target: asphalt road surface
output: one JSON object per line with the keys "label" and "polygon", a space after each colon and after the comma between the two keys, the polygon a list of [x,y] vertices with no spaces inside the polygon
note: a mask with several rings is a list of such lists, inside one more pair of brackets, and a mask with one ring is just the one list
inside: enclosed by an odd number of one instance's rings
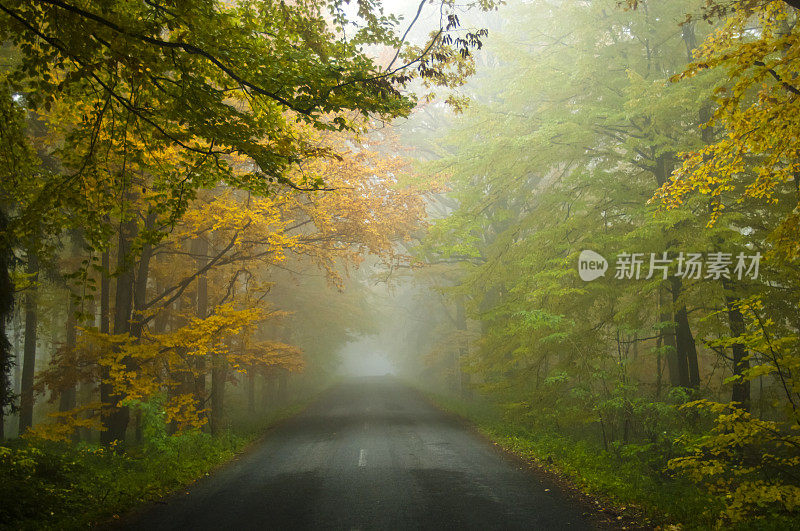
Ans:
{"label": "asphalt road surface", "polygon": [[188,489],[125,520],[124,528],[148,530],[173,529],[197,530],[218,529],[381,529],[592,529],[584,508],[514,460],[507,457],[455,419],[431,406],[419,393],[390,378],[354,379],[327,391],[303,413],[279,425],[254,449]]}

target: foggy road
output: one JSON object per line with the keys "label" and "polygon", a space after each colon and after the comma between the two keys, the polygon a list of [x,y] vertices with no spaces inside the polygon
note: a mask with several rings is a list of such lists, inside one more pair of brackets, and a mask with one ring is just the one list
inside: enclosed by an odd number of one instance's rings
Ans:
{"label": "foggy road", "polygon": [[557,489],[543,483],[451,417],[432,407],[415,391],[388,377],[350,380],[324,393],[308,410],[277,427],[257,447],[203,481],[126,521],[126,529],[559,529],[590,529],[592,524],[581,514],[586,510],[558,494]]}

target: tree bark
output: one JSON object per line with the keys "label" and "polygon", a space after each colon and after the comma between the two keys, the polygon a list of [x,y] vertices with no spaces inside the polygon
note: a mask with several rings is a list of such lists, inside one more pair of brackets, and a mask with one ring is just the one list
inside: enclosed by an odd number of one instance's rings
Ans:
{"label": "tree bark", "polygon": [[99,331],[107,335],[110,331],[110,279],[109,277],[110,263],[109,251],[106,251],[102,253],[101,262],[100,299]]}
{"label": "tree bark", "polygon": [[[144,312],[146,308],[147,286],[149,275],[149,267],[153,253],[153,248],[152,243],[146,242],[142,247],[133,284],[133,308],[130,329],[131,336],[138,339],[141,339],[144,323]],[[156,220],[156,211],[149,211],[145,221],[145,229],[149,230],[153,230]]]}
{"label": "tree bark", "polygon": [[661,327],[659,334],[659,338],[661,341],[661,346],[664,347],[670,384],[673,386],[681,386],[681,373],[676,343],[676,338],[674,320],[672,312],[672,302],[667,299],[667,289],[663,287],[659,291],[659,300],[660,314],[659,318],[662,323],[670,323]]}
{"label": "tree bark", "polygon": [[225,357],[215,353],[212,357],[211,384],[211,404],[210,427],[212,434],[217,434],[222,430],[224,421],[224,404],[225,384],[227,376],[227,366]]}
{"label": "tree bark", "polygon": [[676,332],[676,343],[678,355],[678,365],[680,373],[679,378],[681,386],[695,388],[699,387],[699,370],[696,346],[690,327],[687,309],[684,303],[679,302],[679,298],[682,290],[682,283],[680,277],[671,277],[672,293],[673,302],[677,308],[675,312]]}
{"label": "tree bark", "polygon": [[[674,330],[675,348],[675,355],[669,364],[670,378],[672,386],[691,387],[697,387],[699,383],[699,371],[696,346],[691,331],[686,307],[684,303],[678,303],[682,289],[682,282],[680,278],[672,275],[669,279],[672,296],[675,326]],[[671,166],[674,157],[672,153],[664,153],[657,158],[654,173],[658,186],[665,184],[671,173]],[[662,321],[666,321],[665,315],[662,311]]]}
{"label": "tree bark", "polygon": [[[18,358],[19,354],[22,350],[24,330],[22,319],[22,313],[18,308],[14,308],[18,311],[13,312],[14,330],[13,357]],[[17,358],[17,362],[14,363],[14,385],[13,389],[15,394],[18,395],[21,391],[21,364]]]}
{"label": "tree bark", "polygon": [[[11,366],[15,364],[13,359],[14,353],[7,337],[6,324],[12,317],[14,306],[14,286],[10,274],[12,263],[12,251],[8,242],[3,237],[0,241],[0,442],[5,438],[4,429],[5,409],[13,404],[14,394],[10,379]],[[8,222],[4,209],[0,207],[0,235],[4,235]],[[15,326],[15,336],[19,333]]]}
{"label": "tree bark", "polygon": [[[739,404],[742,409],[750,412],[751,400],[751,386],[750,381],[741,379],[744,373],[749,367],[748,355],[744,343],[736,343],[732,346],[733,366],[733,375],[740,377],[733,384],[731,396],[731,401]],[[730,295],[730,281],[723,279],[723,286],[726,291],[726,303],[729,321],[729,325],[732,337],[740,337],[744,334],[746,330],[743,316],[738,308],[738,299]]]}
{"label": "tree bark", "polygon": [[[197,397],[197,406],[199,410],[202,406],[202,399],[195,394],[195,384],[192,367],[187,366],[178,374],[180,384],[176,387],[169,386],[167,390],[169,400],[179,395],[191,395]],[[185,306],[182,298],[178,298],[175,303],[176,307],[176,311],[171,316],[166,312],[161,312],[161,316],[169,316],[172,320],[171,325],[172,329],[179,329],[185,326],[188,322],[183,313]],[[167,321],[165,317],[155,319],[156,332],[158,333],[166,329]],[[187,347],[178,347],[178,353],[181,358],[187,360],[190,358]],[[167,428],[170,435],[176,433],[179,427],[176,421],[172,420]]]}
{"label": "tree bark", "polygon": [[695,341],[690,328],[686,306],[682,305],[678,313],[677,317],[681,331],[681,339],[685,346],[689,375],[689,386],[693,388],[698,388],[700,384],[699,366],[698,359],[698,355]]}
{"label": "tree bark", "polygon": [[[208,279],[206,273],[203,273],[197,277],[196,310],[197,318],[204,319],[208,316]],[[194,380],[194,391],[199,403],[199,407],[202,408],[205,402],[206,392],[206,360],[202,357],[197,357],[196,364],[196,374]],[[197,267],[201,269],[206,266],[208,260],[207,256],[209,247],[208,242],[204,237],[200,236],[192,242],[192,251],[196,256]],[[214,426],[209,426],[212,430]]]}
{"label": "tree bark", "polygon": [[[66,335],[64,347],[68,352],[72,352],[76,346],[77,333],[76,326],[77,328],[76,310],[71,291],[68,294],[69,299],[68,304],[66,324]],[[76,407],[76,401],[77,397],[76,384],[73,384],[66,389],[62,390],[59,397],[59,411],[63,412],[71,410]]]}
{"label": "tree bark", "polygon": [[[133,300],[133,290],[134,272],[129,262],[131,247],[137,229],[135,221],[129,220],[120,224],[118,243],[117,274],[115,297],[113,334],[118,335],[129,333],[131,329],[131,320]],[[104,367],[102,376],[101,391],[101,400],[106,408],[104,422],[106,430],[101,433],[101,443],[108,444],[116,440],[124,441],[130,415],[129,408],[118,404],[124,398],[116,393],[110,380],[110,374],[108,369]]]}
{"label": "tree bark", "polygon": [[[132,266],[131,245],[137,234],[138,229],[135,220],[122,223],[119,242],[118,270],[122,272],[118,275],[115,303],[114,334],[128,333],[136,340],[140,339],[143,331],[143,314],[146,303],[146,294],[150,262],[153,250],[151,242],[144,242],[136,268]],[[119,407],[118,402],[124,397],[116,395],[111,397],[116,405],[109,419],[106,443],[116,440],[124,440],[131,413],[127,407]],[[145,221],[145,229],[152,229],[156,220],[156,211],[149,211]],[[136,415],[136,433],[137,441],[141,439],[140,415]],[[122,360],[127,370],[136,370],[131,360]]]}
{"label": "tree bark", "polygon": [[[21,371],[20,364],[17,359],[22,348],[22,325],[19,311],[15,311],[12,305],[11,316],[12,314],[14,335],[13,344],[6,345],[7,351],[0,353],[4,358],[2,362],[5,368],[3,374],[5,381],[5,386],[0,393],[2,397],[0,409],[0,441],[5,438],[4,425],[6,408],[13,406],[14,398],[19,395],[21,387]],[[13,365],[13,384],[9,377],[10,369],[7,364]],[[0,317],[0,326],[4,327],[5,324]]]}
{"label": "tree bark", "polygon": [[33,253],[29,253],[27,267],[27,271],[35,285],[28,288],[25,295],[25,329],[23,353],[23,362],[21,387],[19,425],[18,432],[20,436],[33,424],[33,417],[34,397],[33,390],[35,370],[38,316],[37,299],[37,288],[35,284],[38,280],[39,265],[37,256]]}
{"label": "tree bark", "polygon": [[[213,435],[220,432],[223,426],[225,385],[227,377],[227,365],[225,356],[212,352],[211,359],[211,399],[210,430]],[[197,314],[199,318],[206,318],[208,314],[208,284],[206,272],[197,277]],[[198,237],[193,245],[199,267],[203,268],[207,264],[208,241],[202,237]],[[198,376],[195,383],[195,388],[205,390],[205,360],[198,358]]]}

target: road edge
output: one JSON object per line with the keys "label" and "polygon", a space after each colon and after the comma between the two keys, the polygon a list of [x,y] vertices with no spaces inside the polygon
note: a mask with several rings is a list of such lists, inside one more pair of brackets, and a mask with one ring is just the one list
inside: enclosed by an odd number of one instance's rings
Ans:
{"label": "road edge", "polygon": [[[418,394],[420,398],[464,428],[500,455],[516,464],[542,482],[552,485],[565,498],[577,504],[584,509],[589,521],[599,529],[612,530],[651,531],[661,529],[680,529],[680,526],[653,522],[644,514],[644,510],[632,505],[623,506],[610,498],[584,491],[578,484],[556,469],[527,456],[521,455],[492,438],[470,419],[454,411],[448,409],[435,400],[435,395],[430,394],[409,382],[402,382]],[[641,520],[647,520],[644,525]]]}
{"label": "road edge", "polygon": [[168,504],[171,500],[179,498],[188,494],[187,490],[198,486],[211,479],[214,475],[255,451],[276,430],[307,410],[317,402],[324,393],[334,386],[328,385],[318,391],[292,405],[281,408],[275,421],[270,423],[257,435],[238,452],[229,459],[217,463],[203,474],[192,481],[177,488],[170,493],[153,500],[145,501],[135,505],[116,517],[110,516],[91,525],[91,529],[108,530],[114,530],[125,529],[141,515],[157,506]]}

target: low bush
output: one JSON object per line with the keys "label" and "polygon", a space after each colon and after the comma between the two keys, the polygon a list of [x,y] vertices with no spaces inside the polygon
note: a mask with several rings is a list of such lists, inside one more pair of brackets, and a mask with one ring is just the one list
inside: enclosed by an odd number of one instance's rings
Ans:
{"label": "low bush", "polygon": [[0,449],[0,528],[15,529],[64,529],[81,528],[117,516],[137,505],[160,498],[204,476],[215,467],[231,459],[274,423],[299,411],[304,404],[295,404],[248,422],[246,426],[239,424],[214,436],[197,430],[168,436],[164,422],[157,422],[161,411],[157,404],[143,404],[137,407],[142,411],[143,439],[141,443],[124,449],[87,443],[74,443],[31,437],[3,442]]}

